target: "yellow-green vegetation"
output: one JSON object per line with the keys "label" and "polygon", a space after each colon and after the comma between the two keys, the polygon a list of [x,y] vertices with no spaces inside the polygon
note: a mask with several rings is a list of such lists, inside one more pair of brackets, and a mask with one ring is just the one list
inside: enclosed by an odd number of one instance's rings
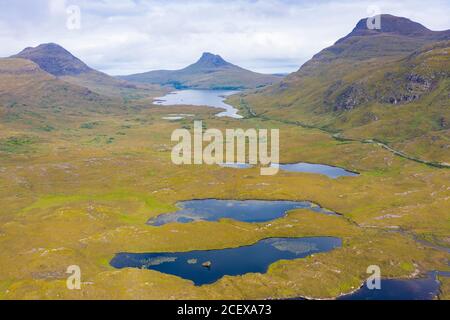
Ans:
{"label": "yellow-green vegetation", "polygon": [[[450,184],[450,172],[403,159],[376,145],[336,140],[322,131],[265,119],[254,118],[239,120],[214,118],[216,110],[190,107],[152,107],[144,108],[124,108],[122,113],[106,113],[75,112],[63,107],[59,115],[50,110],[38,109],[34,115],[0,107],[0,195],[2,207],[0,211],[0,299],[242,299],[285,298],[303,296],[315,298],[331,298],[357,289],[367,276],[366,270],[369,265],[380,265],[383,277],[409,277],[419,271],[448,270],[448,253],[432,246],[450,247]],[[115,270],[108,263],[118,252],[165,252],[228,248],[251,244],[268,237],[300,237],[304,236],[335,236],[343,239],[343,248],[293,261],[280,261],[272,265],[267,274],[251,274],[235,277],[226,277],[211,285],[196,287],[189,281],[150,270],[128,269]],[[281,162],[287,163],[300,161],[336,165],[361,173],[360,177],[346,177],[334,180],[320,175],[282,172],[275,176],[261,176],[259,168],[241,170],[211,166],[174,166],[171,161],[171,133],[175,128],[192,127],[193,119],[202,119],[208,128],[280,128]],[[338,213],[343,217],[322,215],[306,210],[295,210],[283,218],[268,223],[252,224],[228,220],[151,227],[145,224],[149,218],[175,210],[177,201],[203,198],[234,199],[310,200]],[[82,290],[69,291],[66,287],[66,268],[71,265],[80,265],[82,272]],[[174,113],[195,114],[194,118],[177,121],[164,121],[163,117]],[[448,284],[444,279],[442,290],[442,298],[448,298]],[[44,124],[54,129],[41,131]],[[428,242],[417,242],[416,237]]]}
{"label": "yellow-green vegetation", "polygon": [[440,292],[439,299],[444,300],[450,300],[450,278],[446,277],[439,277],[439,280],[441,284],[441,288]]}

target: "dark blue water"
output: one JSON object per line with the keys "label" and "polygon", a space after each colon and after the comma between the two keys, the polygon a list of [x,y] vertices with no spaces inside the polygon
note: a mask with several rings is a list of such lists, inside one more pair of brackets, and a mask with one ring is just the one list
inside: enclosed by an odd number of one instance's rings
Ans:
{"label": "dark blue water", "polygon": [[176,105],[184,105],[207,106],[223,109],[226,110],[216,115],[219,117],[228,117],[240,119],[243,117],[238,114],[238,110],[232,106],[227,104],[224,102],[227,96],[238,93],[240,91],[222,90],[180,90],[169,93],[165,96],[158,98],[154,101],[154,104],[167,106]]}
{"label": "dark blue water", "polygon": [[340,177],[349,176],[358,176],[358,174],[354,172],[348,171],[342,168],[326,165],[321,164],[301,163],[297,163],[293,164],[280,164],[279,167],[281,170],[291,172],[296,172],[311,173],[325,175],[333,179],[336,179]]}
{"label": "dark blue water", "polygon": [[170,223],[188,223],[196,221],[217,221],[226,218],[244,222],[254,223],[271,221],[285,216],[288,211],[295,209],[302,209],[306,208],[319,213],[334,215],[336,214],[308,201],[299,202],[293,201],[270,201],[248,200],[244,201],[207,199],[205,200],[194,200],[181,202],[176,205],[181,209],[176,212],[164,214],[150,220],[146,223],[153,226],[161,226]]}
{"label": "dark blue water", "polygon": [[[119,253],[110,262],[111,266],[118,268],[134,268],[149,269],[176,276],[193,281],[196,286],[213,283],[225,276],[235,276],[250,273],[266,273],[270,265],[279,260],[290,260],[303,258],[312,254],[330,251],[343,245],[341,239],[330,237],[316,237],[312,238],[274,238],[263,240],[253,245],[229,249],[172,253],[146,253],[142,254],[128,253]],[[202,266],[207,262],[211,263],[209,268]]]}
{"label": "dark blue water", "polygon": [[369,290],[366,285],[354,293],[346,296],[340,297],[339,300],[432,300],[439,294],[440,284],[437,278],[438,275],[448,277],[450,273],[434,271],[429,273],[427,277],[414,279],[387,279],[381,280],[381,290]]}

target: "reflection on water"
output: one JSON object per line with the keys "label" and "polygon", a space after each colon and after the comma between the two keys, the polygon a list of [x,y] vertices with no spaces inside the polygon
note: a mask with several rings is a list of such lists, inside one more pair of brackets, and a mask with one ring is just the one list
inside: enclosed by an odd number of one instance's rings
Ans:
{"label": "reflection on water", "polygon": [[232,200],[226,200],[207,199],[203,200],[194,200],[181,202],[176,205],[181,209],[176,212],[164,214],[149,220],[148,224],[154,226],[161,226],[170,223],[188,223],[196,221],[218,221],[225,218],[245,222],[249,222],[254,223],[271,221],[285,216],[288,211],[296,209],[309,209],[315,212],[324,214],[335,215],[335,213],[308,201],[271,201],[249,200],[242,201]]}
{"label": "reflection on water", "polygon": [[225,163],[221,164],[218,164],[222,167],[227,168],[244,169],[252,168],[252,165],[244,163]]}
{"label": "reflection on water", "polygon": [[[301,163],[285,164],[279,164],[281,165],[274,164],[270,165],[273,167],[277,166],[280,170],[290,172],[295,172],[310,173],[324,175],[330,178],[335,179],[342,177],[354,177],[360,174],[338,167],[321,164],[307,163],[299,162]],[[219,165],[228,168],[243,169],[247,169],[252,167],[252,165],[244,163],[227,163]]]}
{"label": "reflection on water", "polygon": [[154,270],[193,281],[196,286],[213,283],[225,276],[235,276],[250,273],[265,273],[270,265],[279,260],[290,260],[303,258],[315,253],[327,252],[342,246],[342,239],[330,237],[314,237],[310,238],[276,238],[266,239],[249,246],[218,250],[184,252],[174,253],[118,253],[109,264],[116,268],[141,268]]}
{"label": "reflection on water", "polygon": [[180,90],[169,93],[165,96],[161,97],[155,99],[154,104],[167,106],[178,105],[183,105],[206,106],[224,109],[226,110],[216,115],[219,117],[229,117],[239,119],[244,118],[238,114],[238,110],[232,106],[227,104],[224,102],[227,96],[238,93],[240,91],[224,90]]}
{"label": "reflection on water", "polygon": [[296,172],[313,173],[318,174],[325,175],[333,179],[345,176],[358,176],[358,174],[354,172],[349,171],[342,168],[327,165],[319,164],[305,163],[299,162],[301,163],[287,164],[280,164],[279,167],[281,170],[291,172]]}

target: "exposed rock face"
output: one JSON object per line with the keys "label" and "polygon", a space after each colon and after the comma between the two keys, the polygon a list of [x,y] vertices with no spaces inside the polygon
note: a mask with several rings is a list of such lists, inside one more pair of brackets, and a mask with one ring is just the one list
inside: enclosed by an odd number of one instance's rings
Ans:
{"label": "exposed rock face", "polygon": [[228,66],[233,66],[232,64],[227,62],[219,55],[215,55],[211,53],[205,52],[207,53],[203,53],[202,57],[200,59],[194,66],[200,68],[218,68]]}
{"label": "exposed rock face", "polygon": [[335,100],[334,111],[351,110],[360,105],[368,101],[369,99],[363,87],[359,85],[355,84],[347,87]]}
{"label": "exposed rock face", "polygon": [[439,87],[440,83],[450,76],[450,70],[447,63],[448,59],[447,49],[450,45],[450,41],[444,41],[425,46],[402,59],[397,59],[389,64],[393,71],[383,71],[383,65],[379,66],[381,70],[373,69],[362,76],[358,77],[352,82],[347,82],[341,79],[334,82],[323,93],[323,103],[327,111],[349,111],[368,103],[377,103],[391,105],[396,105],[407,104],[421,100],[425,96]]}
{"label": "exposed rock face", "polygon": [[406,79],[407,83],[407,90],[411,92],[417,91],[422,92],[427,92],[431,90],[432,86],[432,79],[430,79],[424,76],[417,74],[409,74]]}
{"label": "exposed rock face", "polygon": [[333,111],[345,111],[352,110],[368,102],[376,102],[395,105],[410,103],[419,100],[423,95],[432,91],[434,87],[432,78],[420,74],[410,73],[404,76],[397,74],[387,73],[382,82],[378,84],[377,90],[369,90],[370,84],[363,82],[346,85],[341,81],[334,83],[325,93],[325,104],[333,106]]}
{"label": "exposed rock face", "polygon": [[392,104],[394,105],[399,104],[403,104],[413,102],[420,99],[423,95],[432,91],[433,87],[433,80],[425,76],[411,73],[406,75],[403,80],[399,77],[391,79],[390,80],[388,76],[386,79],[387,83],[392,83],[392,91],[389,95],[381,97],[381,99],[377,99],[379,102]]}

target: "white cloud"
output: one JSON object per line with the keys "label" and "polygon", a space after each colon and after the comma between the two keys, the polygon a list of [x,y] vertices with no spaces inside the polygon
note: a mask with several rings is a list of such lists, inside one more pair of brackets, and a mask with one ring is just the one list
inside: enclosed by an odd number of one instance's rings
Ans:
{"label": "white cloud", "polygon": [[[14,1],[0,0],[0,42],[0,56],[7,56],[15,53],[26,47],[45,42],[55,42],[62,45],[93,67],[112,74],[123,74],[147,71],[153,69],[170,69],[181,68],[197,59],[204,50],[220,54],[229,61],[257,71],[266,72],[292,72],[313,55],[350,32],[359,19],[366,16],[368,6],[376,4],[383,12],[407,17],[419,22],[432,29],[441,30],[450,28],[448,1],[436,0],[424,2],[419,0],[403,1],[319,1],[315,2],[287,0],[157,0],[153,1],[135,0],[18,0]],[[81,7],[82,19],[81,30],[70,31],[65,27],[67,18],[64,6],[77,5]]]}

